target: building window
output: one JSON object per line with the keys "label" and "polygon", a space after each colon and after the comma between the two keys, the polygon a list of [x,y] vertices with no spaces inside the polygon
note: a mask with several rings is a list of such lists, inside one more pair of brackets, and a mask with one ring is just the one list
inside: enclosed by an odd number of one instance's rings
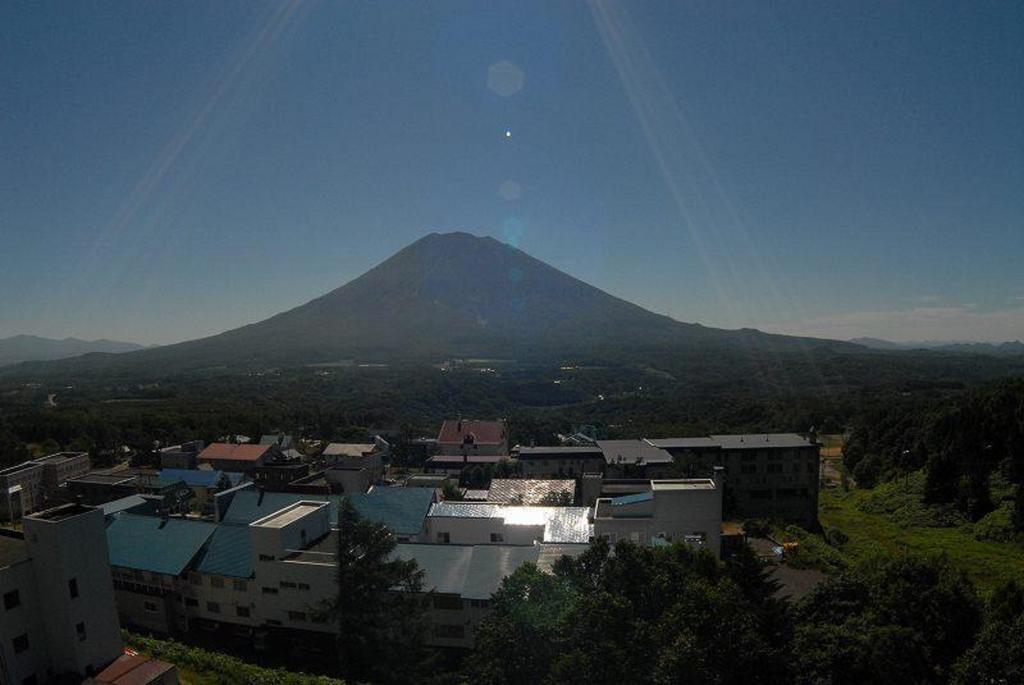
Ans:
{"label": "building window", "polygon": [[779,463],[769,463],[767,466],[767,473],[783,473],[783,464]]}
{"label": "building window", "polygon": [[465,635],[465,630],[463,625],[454,625],[440,624],[435,627],[435,636],[441,638],[462,639]]}
{"label": "building window", "polygon": [[301,590],[310,590],[310,585],[307,583],[300,583],[302,582],[298,583],[298,589]]}
{"label": "building window", "polygon": [[289,620],[299,622],[305,622],[307,619],[305,612],[297,611],[289,611],[288,614]]}
{"label": "building window", "polygon": [[490,539],[491,543],[499,543],[503,542],[503,535],[499,533],[490,533]]}
{"label": "building window", "polygon": [[296,583],[289,581],[283,581],[283,580],[279,582],[281,588],[293,589],[296,588]]}
{"label": "building window", "polygon": [[233,581],[233,590],[241,592],[247,592],[247,581],[243,580],[237,580],[237,579]]}
{"label": "building window", "polygon": [[86,641],[86,628],[84,622],[79,622],[76,626],[76,633],[79,641]]}
{"label": "building window", "polygon": [[246,618],[250,617],[250,610],[248,607],[238,606],[236,608],[236,616]]}
{"label": "building window", "polygon": [[184,601],[186,606],[191,607],[198,607],[198,600],[190,597],[186,597]]}
{"label": "building window", "polygon": [[741,474],[757,474],[757,463],[752,463],[750,464],[745,464],[741,465]]}
{"label": "building window", "polygon": [[22,634],[12,639],[12,647],[15,654],[23,653],[29,649],[29,642],[27,634]]}
{"label": "building window", "polygon": [[278,594],[278,588],[268,587],[265,586],[261,588],[261,592],[264,594]]}
{"label": "building window", "polygon": [[150,601],[145,601],[143,605],[145,611],[151,613],[156,613],[158,610],[157,603]]}
{"label": "building window", "polygon": [[71,578],[68,582],[69,592],[72,599],[79,597],[79,592],[76,578]]}
{"label": "building window", "polygon": [[446,544],[450,543],[450,534],[447,532],[438,532],[437,535],[437,542],[439,543]]}
{"label": "building window", "polygon": [[259,560],[265,562],[270,562],[275,561],[275,557],[273,555],[259,554]]}
{"label": "building window", "polygon": [[211,587],[219,589],[224,587],[224,583],[223,578],[216,576],[210,577],[210,583]]}
{"label": "building window", "polygon": [[220,608],[219,603],[215,602],[207,602],[206,605],[207,612],[219,614],[220,612]]}
{"label": "building window", "polygon": [[12,590],[12,591],[5,593],[3,597],[4,605],[4,609],[9,610],[17,607],[21,605],[20,598],[19,590]]}
{"label": "building window", "polygon": [[441,610],[460,610],[462,607],[462,602],[459,596],[436,594],[433,598],[433,608]]}

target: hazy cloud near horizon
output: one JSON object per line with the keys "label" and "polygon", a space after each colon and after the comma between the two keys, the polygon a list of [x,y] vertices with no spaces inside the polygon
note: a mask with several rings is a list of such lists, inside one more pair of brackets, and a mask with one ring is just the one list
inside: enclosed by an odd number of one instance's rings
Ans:
{"label": "hazy cloud near horizon", "polygon": [[990,342],[1005,342],[1024,338],[1024,307],[1020,306],[992,311],[979,311],[973,303],[944,306],[923,306],[900,310],[851,312],[813,318],[798,322],[766,323],[758,327],[771,332],[839,339],[845,340],[860,337],[868,337],[900,342],[942,340]]}

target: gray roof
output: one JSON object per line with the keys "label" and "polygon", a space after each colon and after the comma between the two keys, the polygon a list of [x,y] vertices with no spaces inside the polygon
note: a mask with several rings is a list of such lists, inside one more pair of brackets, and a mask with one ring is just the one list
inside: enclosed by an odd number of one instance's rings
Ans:
{"label": "gray roof", "polygon": [[619,463],[630,464],[636,463],[649,464],[673,463],[673,456],[666,451],[644,440],[600,440],[598,445],[603,453],[606,463],[611,464]]}
{"label": "gray roof", "polygon": [[719,447],[719,443],[709,437],[685,437],[681,438],[648,439],[647,442],[659,448],[666,449],[682,449],[715,448]]}
{"label": "gray roof", "polygon": [[369,454],[374,451],[376,446],[372,443],[329,443],[322,452],[323,456],[340,456],[361,457]]}
{"label": "gray roof", "polygon": [[489,599],[499,588],[503,579],[525,563],[534,563],[547,571],[556,559],[565,554],[576,555],[586,549],[586,545],[544,545],[522,546],[484,545],[473,546],[422,544],[398,544],[395,554],[401,559],[414,559],[424,572],[424,589],[446,594],[460,595],[463,599],[478,600]]}
{"label": "gray roof", "polygon": [[806,447],[813,444],[804,436],[792,433],[759,433],[755,434],[719,435],[709,436],[724,449],[757,449]]}
{"label": "gray roof", "polygon": [[564,457],[577,457],[590,455],[599,456],[602,451],[596,446],[516,446],[520,458],[542,458],[550,456]]}
{"label": "gray roof", "polygon": [[587,543],[591,539],[592,527],[588,519],[589,507],[517,506],[488,503],[460,502],[445,501],[433,504],[427,517],[478,518],[502,518],[507,526],[521,525],[544,526],[543,543]]}
{"label": "gray roof", "polygon": [[566,504],[571,504],[575,496],[575,480],[571,479],[492,479],[486,498],[489,502],[529,505],[548,505],[559,504],[558,498],[568,498]]}

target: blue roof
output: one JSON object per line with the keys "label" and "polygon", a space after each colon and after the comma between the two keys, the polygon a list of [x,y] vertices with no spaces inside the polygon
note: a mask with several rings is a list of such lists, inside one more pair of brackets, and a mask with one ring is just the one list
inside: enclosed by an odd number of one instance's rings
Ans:
{"label": "blue roof", "polygon": [[122,513],[114,516],[107,528],[107,534],[110,562],[112,566],[155,572],[177,576],[184,570],[212,535],[217,526],[211,523],[180,519],[164,519],[160,517],[135,515],[128,513]]}
{"label": "blue roof", "polygon": [[[416,535],[422,531],[427,513],[435,495],[431,488],[383,488],[373,488],[369,493],[348,496],[354,507],[363,518],[385,525],[395,535]],[[252,490],[242,490],[235,494],[222,519],[223,523],[247,524],[299,501],[330,501],[330,518],[332,522],[337,522],[338,506],[343,497],[338,495],[314,495],[294,493],[260,492]]]}
{"label": "blue roof", "polygon": [[205,552],[197,565],[197,570],[201,573],[212,574],[237,578],[249,578],[253,576],[254,570],[252,559],[251,534],[247,525],[231,524],[221,524],[216,529]]}
{"label": "blue roof", "polygon": [[614,506],[626,505],[653,500],[653,492],[648,491],[641,493],[617,497],[611,499],[611,504]]}
{"label": "blue roof", "polygon": [[154,514],[162,505],[163,499],[159,497],[134,494],[126,497],[102,504],[101,508],[105,516],[110,516],[119,512],[130,511],[141,514]]}
{"label": "blue roof", "polygon": [[215,470],[181,469],[162,469],[160,473],[161,478],[166,478],[184,481],[187,486],[194,487],[212,488],[216,486],[220,480],[222,474],[227,476],[231,486],[237,485],[242,480],[242,474]]}

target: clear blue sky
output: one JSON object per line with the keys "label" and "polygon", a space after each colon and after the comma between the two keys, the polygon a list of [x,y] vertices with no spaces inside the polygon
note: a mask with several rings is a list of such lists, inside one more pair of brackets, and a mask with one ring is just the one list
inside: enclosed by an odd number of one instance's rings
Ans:
{"label": "clear blue sky", "polygon": [[899,339],[1024,339],[1024,4],[1011,2],[690,3],[465,2],[162,3],[132,2],[3,3],[0,14],[0,336],[23,333],[164,343],[209,334],[266,317],[337,287],[429,231],[463,230],[495,236],[610,292],[685,321],[847,337],[869,335]]}

